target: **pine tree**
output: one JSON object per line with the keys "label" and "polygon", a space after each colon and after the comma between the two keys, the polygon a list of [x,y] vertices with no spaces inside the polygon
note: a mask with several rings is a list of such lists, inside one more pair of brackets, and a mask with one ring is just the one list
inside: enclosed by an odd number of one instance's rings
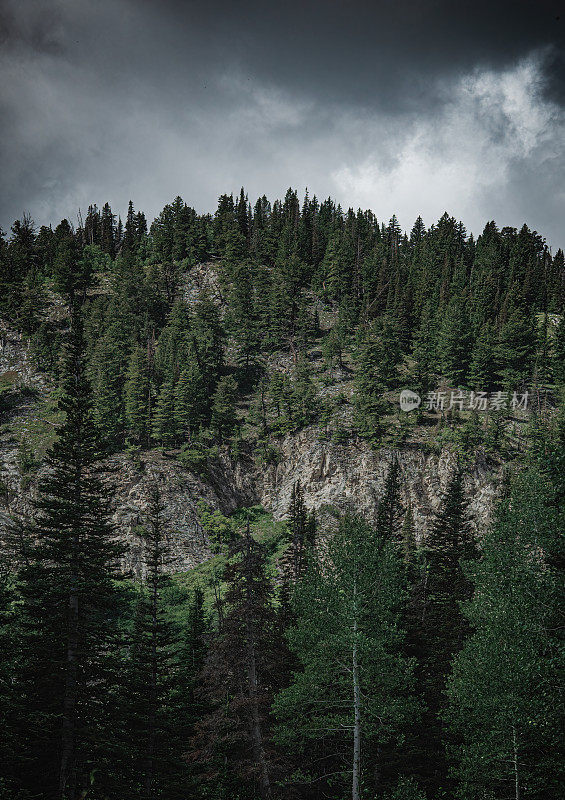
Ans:
{"label": "pine tree", "polygon": [[255,316],[255,310],[253,280],[254,275],[251,262],[245,261],[234,266],[232,287],[230,292],[228,312],[229,326],[236,349],[237,362],[242,364],[247,375],[257,356],[260,348],[257,320]]}
{"label": "pine tree", "polygon": [[[20,772],[16,783],[22,790],[68,800],[77,800],[90,784],[92,771],[105,762],[104,752],[108,745],[107,725],[112,712],[107,703],[107,692],[112,680],[110,664],[116,632],[114,615],[120,597],[113,580],[121,549],[114,541],[104,486],[99,466],[99,447],[93,422],[91,391],[85,376],[84,349],[81,320],[75,316],[72,321],[59,408],[65,417],[47,461],[50,471],[41,484],[37,508],[37,524],[32,533],[37,543],[30,561],[19,573],[21,599],[20,639],[21,651],[16,679],[23,706]],[[104,775],[98,775],[95,784],[104,785]]]}
{"label": "pine tree", "polygon": [[474,598],[464,606],[464,615],[475,631],[455,660],[453,674],[448,683],[449,707],[446,715],[452,730],[461,740],[454,754],[454,773],[458,780],[457,797],[465,800],[488,796],[539,799],[559,796],[560,768],[563,758],[563,741],[560,728],[564,707],[555,690],[555,676],[564,669],[562,644],[556,622],[563,596],[562,574],[546,559],[561,536],[562,520],[554,502],[552,485],[535,469],[531,469],[516,481],[510,497],[502,502],[494,524],[484,537],[481,558],[471,572],[476,587]]}
{"label": "pine tree", "polygon": [[137,222],[132,200],[129,200],[128,209],[122,245],[122,253],[130,253],[134,251],[136,247],[138,239],[137,226]]}
{"label": "pine tree", "polygon": [[93,389],[93,401],[95,422],[106,443],[107,450],[119,448],[124,444],[126,427],[124,386],[127,374],[131,340],[133,332],[130,311],[120,299],[116,298],[107,306],[104,322],[105,327],[99,339],[92,343],[93,347],[88,364],[88,373]]}
{"label": "pine tree", "polygon": [[496,343],[495,334],[491,324],[488,320],[482,327],[475,341],[472,351],[468,374],[468,385],[473,389],[479,391],[492,392],[496,386],[497,371],[496,354]]}
{"label": "pine tree", "polygon": [[157,482],[153,482],[150,488],[148,510],[148,523],[143,531],[144,545],[143,567],[145,576],[138,595],[129,659],[125,666],[126,676],[125,727],[123,731],[130,761],[128,773],[132,796],[155,800],[162,797],[170,797],[169,790],[170,772],[182,772],[181,749],[184,743],[175,741],[172,734],[176,721],[172,718],[171,695],[175,679],[175,653],[179,646],[178,632],[168,617],[163,595],[170,584],[170,578],[164,571],[168,564],[169,555],[162,524],[163,507]]}
{"label": "pine tree", "polygon": [[147,353],[139,346],[132,351],[128,367],[127,378],[124,386],[125,400],[125,416],[128,435],[130,439],[137,443],[148,444],[150,427],[151,387],[149,372],[147,366]]}
{"label": "pine tree", "polygon": [[[211,633],[209,620],[204,610],[204,593],[198,586],[194,591],[190,600],[188,612],[178,647],[173,656],[173,672],[174,678],[171,682],[171,692],[168,700],[169,714],[169,728],[175,760],[170,765],[167,783],[167,798],[171,800],[184,800],[187,796],[197,793],[196,778],[186,759],[187,747],[196,733],[196,725],[208,710],[206,705],[198,695],[198,691],[201,684],[200,679],[205,662],[208,642]],[[183,758],[182,767],[178,762],[178,756],[182,754]]]}
{"label": "pine tree", "polygon": [[476,551],[469,525],[463,491],[463,475],[458,466],[450,478],[442,504],[426,540],[424,552],[424,569],[421,586],[416,590],[420,600],[418,629],[415,633],[417,672],[425,708],[422,731],[422,762],[419,769],[423,785],[432,792],[450,791],[445,750],[448,739],[442,717],[446,705],[445,689],[452,659],[460,651],[469,632],[469,626],[460,609],[460,604],[472,595],[472,585],[461,565],[462,561],[474,558]]}
{"label": "pine tree", "polygon": [[335,536],[328,542],[323,560],[310,562],[304,576],[295,589],[291,599],[297,622],[288,634],[291,651],[295,653],[303,667],[295,673],[292,684],[277,695],[273,709],[278,719],[277,740],[284,749],[299,756],[300,769],[294,780],[294,788],[304,790],[307,796],[318,787],[321,792],[334,791],[357,800],[367,792],[381,792],[395,772],[386,755],[388,745],[400,739],[418,714],[411,696],[411,665],[399,654],[403,635],[399,625],[399,612],[403,604],[402,564],[394,546],[358,518],[344,517]]}
{"label": "pine tree", "polygon": [[439,371],[452,383],[457,386],[465,385],[469,358],[469,351],[471,339],[471,326],[464,306],[459,298],[453,298],[449,303],[439,327],[437,349],[437,354]]}
{"label": "pine tree", "polygon": [[522,307],[516,306],[508,313],[507,318],[500,331],[497,346],[497,360],[499,364],[499,376],[505,386],[516,388],[526,385],[531,378],[536,345],[536,335],[535,326],[531,317]]}
{"label": "pine tree", "polygon": [[412,352],[415,362],[415,389],[424,396],[436,384],[435,379],[437,368],[437,325],[432,313],[431,304],[426,304],[422,312],[420,326],[415,335],[412,346]]}
{"label": "pine tree", "polygon": [[336,357],[339,369],[343,369],[343,353],[345,349],[347,340],[347,332],[346,328],[342,323],[338,322],[331,328],[322,341],[322,352],[328,368],[330,378],[333,378],[333,370]]}
{"label": "pine tree", "polygon": [[194,356],[195,352],[193,320],[190,308],[184,300],[179,299],[173,305],[167,317],[166,324],[162,330],[158,339],[155,356],[155,363],[156,373],[159,380],[174,383],[177,379],[181,371]]}
{"label": "pine tree", "polygon": [[93,247],[98,244],[100,220],[100,213],[96,204],[89,206],[84,223],[82,219],[82,214],[79,210],[79,225],[77,231],[77,237],[79,242],[82,247]]}
{"label": "pine tree", "polygon": [[553,371],[555,379],[559,383],[565,383],[565,315],[559,322],[555,331],[553,350]]}
{"label": "pine tree", "polygon": [[268,389],[271,411],[275,414],[275,418],[273,426],[277,432],[284,432],[290,428],[291,406],[292,388],[287,374],[280,370],[274,370],[271,374]]}
{"label": "pine tree", "polygon": [[330,299],[339,301],[346,287],[346,278],[347,270],[341,256],[341,250],[338,236],[334,236],[329,240],[324,257],[319,269],[319,278],[324,294]]}
{"label": "pine tree", "polygon": [[191,266],[204,262],[208,259],[210,248],[208,233],[208,225],[206,219],[201,218],[197,218],[188,235],[187,249],[189,264]]}
{"label": "pine tree", "polygon": [[112,212],[108,203],[105,203],[101,212],[100,227],[100,245],[105,252],[113,258],[116,251],[116,245],[115,240],[116,236],[115,225],[115,216]]}
{"label": "pine tree", "polygon": [[396,368],[399,358],[398,346],[395,344],[390,322],[373,324],[369,329],[359,331],[357,349],[355,356],[355,369],[354,382],[355,390],[354,401],[355,423],[359,434],[376,445],[380,442],[384,433],[383,417],[386,410],[385,392],[396,381]]}
{"label": "pine tree", "polygon": [[0,306],[12,321],[18,321],[22,299],[22,293],[23,283],[28,272],[33,272],[37,265],[36,238],[34,222],[27,213],[21,220],[16,220],[11,228],[12,236],[7,247],[4,238],[4,232],[0,237],[0,265],[2,269],[2,274],[0,278],[0,287],[2,291],[0,295]]}
{"label": "pine tree", "polygon": [[203,378],[194,357],[192,357],[185,368],[181,372],[174,390],[174,415],[180,437],[185,439],[190,439],[191,435],[197,432],[207,416],[205,387]]}
{"label": "pine tree", "polygon": [[223,376],[219,381],[215,392],[212,398],[212,426],[216,433],[220,444],[232,435],[236,428],[238,423],[236,411],[236,407],[237,385],[235,379],[231,376]]}
{"label": "pine tree", "polygon": [[53,273],[55,289],[66,297],[71,306],[74,301],[75,297],[83,301],[93,280],[92,267],[92,260],[84,257],[80,250],[79,244],[67,220],[65,218],[55,229],[56,252],[53,267]]}
{"label": "pine tree", "polygon": [[277,764],[276,754],[270,739],[272,691],[278,666],[278,645],[275,638],[276,616],[272,602],[273,588],[266,575],[264,548],[250,536],[249,525],[245,534],[234,543],[231,559],[224,576],[228,587],[225,597],[225,611],[221,629],[212,641],[203,671],[201,699],[210,709],[197,726],[197,733],[192,743],[193,753],[192,759],[200,770],[202,781],[214,784],[216,796],[228,798],[244,794],[268,799],[274,795]]}
{"label": "pine tree", "polygon": [[162,386],[159,392],[153,415],[152,431],[154,439],[164,447],[172,447],[177,443],[178,437],[178,430],[175,413],[175,400],[173,387],[169,382],[165,382]]}
{"label": "pine tree", "polygon": [[516,285],[520,285],[526,306],[530,308],[542,300],[544,287],[544,273],[543,269],[545,244],[542,238],[535,232],[530,231],[527,226],[523,225],[512,243],[509,256],[510,281]]}
{"label": "pine tree", "polygon": [[315,528],[312,532],[308,513],[304,502],[303,493],[300,481],[293,483],[288,513],[289,545],[278,565],[285,577],[296,583],[304,570],[308,549],[314,544]]}
{"label": "pine tree", "polygon": [[198,365],[206,385],[206,390],[208,397],[213,394],[222,369],[224,359],[223,348],[225,335],[222,326],[218,309],[207,292],[203,291],[199,296],[198,300],[194,307],[194,315],[192,337],[192,343],[194,347]]}
{"label": "pine tree", "polygon": [[35,249],[37,257],[37,261],[39,272],[42,276],[51,276],[53,271],[53,266],[56,247],[55,236],[51,226],[41,226],[35,241]]}
{"label": "pine tree", "polygon": [[46,298],[43,281],[35,269],[31,269],[27,274],[22,283],[21,288],[21,304],[19,312],[19,325],[24,333],[28,335],[34,334],[38,329],[41,323],[42,313],[46,302]]}
{"label": "pine tree", "polygon": [[4,317],[11,316],[11,305],[15,305],[13,295],[15,295],[10,266],[8,246],[5,237],[5,233],[0,227],[0,311]]}
{"label": "pine tree", "polygon": [[294,320],[292,316],[292,301],[288,294],[287,288],[279,275],[275,274],[270,282],[269,305],[265,315],[267,324],[266,335],[266,348],[273,350],[279,349],[284,344],[286,350],[294,332]]}
{"label": "pine tree", "polygon": [[379,502],[377,510],[376,523],[377,528],[381,536],[388,541],[400,544],[400,535],[402,515],[403,511],[400,496],[400,467],[397,455],[393,454],[388,474],[385,480],[383,497]]}

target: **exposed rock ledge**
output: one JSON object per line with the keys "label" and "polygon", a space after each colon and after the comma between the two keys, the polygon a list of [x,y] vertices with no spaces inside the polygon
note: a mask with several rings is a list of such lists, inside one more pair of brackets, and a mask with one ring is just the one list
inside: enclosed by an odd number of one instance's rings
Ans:
{"label": "exposed rock ledge", "polygon": [[[211,467],[205,480],[189,472],[175,460],[155,451],[145,452],[137,463],[122,455],[111,458],[108,480],[114,500],[114,519],[120,536],[127,544],[126,565],[136,573],[140,568],[142,545],[138,530],[146,518],[148,491],[151,481],[158,481],[164,509],[163,521],[171,553],[170,570],[185,570],[207,559],[211,552],[198,520],[197,504],[202,499],[212,508],[228,513],[244,505],[261,504],[279,520],[286,515],[293,483],[300,479],[307,507],[316,510],[325,519],[330,508],[358,510],[370,520],[374,518],[393,455],[391,449],[372,450],[364,441],[339,444],[320,440],[318,430],[312,427],[285,438],[279,445],[283,456],[278,464],[258,469],[249,458],[234,464],[225,453]],[[438,457],[416,449],[397,450],[400,467],[402,501],[411,504],[418,538],[424,538],[434,511],[438,507],[454,464],[454,455],[445,449]],[[478,536],[491,517],[500,474],[483,463],[477,463],[472,470],[465,472],[465,491],[469,501],[469,511]],[[3,481],[9,486],[9,508],[0,506],[0,538],[7,512],[23,514],[28,513],[32,488],[22,491],[15,464],[15,454],[4,451],[1,469]]]}
{"label": "exposed rock ledge", "polygon": [[[185,570],[207,559],[211,552],[198,520],[197,504],[202,499],[212,508],[227,514],[242,506],[260,504],[280,520],[287,514],[293,482],[300,480],[307,507],[318,511],[323,519],[330,519],[326,511],[331,508],[357,510],[370,520],[374,518],[393,454],[389,449],[374,450],[365,442],[360,440],[339,444],[321,439],[319,429],[313,426],[293,435],[287,435],[278,445],[281,455],[280,463],[259,469],[249,457],[234,464],[225,452],[210,466],[206,480],[191,473],[174,460],[154,451],[144,453],[137,464],[123,454],[110,459],[108,481],[114,504],[114,519],[119,535],[127,545],[126,565],[135,572],[141,569],[142,541],[137,530],[146,517],[149,484],[154,480],[158,481],[164,507],[163,521],[171,552],[170,570]],[[405,505],[411,503],[417,538],[424,538],[434,511],[438,507],[454,464],[454,455],[447,449],[437,456],[413,447],[397,451],[400,466],[402,499]],[[0,445],[0,546],[10,523],[10,515],[29,515],[33,484],[23,489],[17,466],[16,446],[9,438],[1,437]],[[479,538],[491,516],[501,471],[490,467],[477,456],[474,468],[465,471],[465,491],[468,498],[470,515]],[[42,377],[35,372],[23,338],[0,323],[0,374],[10,374],[20,383],[41,392],[48,390]],[[32,403],[19,409],[20,414],[33,413]]]}

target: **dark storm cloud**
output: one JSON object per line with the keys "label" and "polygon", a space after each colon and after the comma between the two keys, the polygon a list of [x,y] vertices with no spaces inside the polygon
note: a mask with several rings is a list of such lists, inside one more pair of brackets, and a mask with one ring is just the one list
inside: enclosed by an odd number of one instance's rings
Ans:
{"label": "dark storm cloud", "polygon": [[565,17],[562,3],[540,2],[356,2],[277,3],[253,2],[150,2],[146,0],[44,0],[1,3],[2,82],[0,135],[2,143],[0,223],[6,228],[25,208],[39,223],[55,221],[91,203],[108,201],[122,212],[130,197],[151,216],[178,193],[200,210],[213,210],[218,193],[245,185],[252,197],[260,193],[280,196],[290,184],[336,198],[343,204],[369,206],[386,219],[395,211],[407,227],[420,210],[430,224],[446,207],[476,231],[492,216],[504,224],[527,222],[560,244],[565,156],[563,148],[563,36]]}
{"label": "dark storm cloud", "polygon": [[[174,16],[197,25],[208,36],[221,40],[252,72],[324,99],[338,99],[344,102],[362,102],[386,108],[417,107],[433,93],[433,78],[464,73],[476,67],[502,68],[534,49],[546,48],[557,53],[563,45],[565,22],[559,15],[564,3],[553,0],[498,0],[466,2],[462,0],[385,0],[380,2],[336,1],[296,3],[232,2],[204,4],[173,2],[165,3]],[[550,75],[551,89],[563,92],[562,73],[556,62]]]}

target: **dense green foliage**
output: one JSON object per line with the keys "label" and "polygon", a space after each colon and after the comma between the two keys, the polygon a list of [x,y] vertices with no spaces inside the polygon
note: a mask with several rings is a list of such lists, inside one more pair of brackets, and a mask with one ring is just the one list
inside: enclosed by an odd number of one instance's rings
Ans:
{"label": "dense green foliage", "polygon": [[[237,198],[222,195],[215,215],[199,215],[177,197],[150,226],[130,202],[124,225],[107,205],[92,208],[75,231],[67,221],[36,231],[28,216],[14,224],[10,238],[0,237],[0,316],[4,327],[20,333],[51,394],[36,402],[38,415],[18,431],[17,470],[28,487],[48,452],[31,519],[16,519],[0,563],[0,794],[8,800],[189,800],[332,800],[372,798],[387,800],[551,800],[559,796],[561,702],[555,677],[562,668],[563,531],[565,498],[565,422],[557,407],[565,380],[564,259],[527,227],[498,229],[491,221],[476,240],[447,213],[428,230],[419,217],[408,236],[393,218],[383,225],[369,212],[348,210],[288,191],[283,202],[260,198],[252,208],[243,190]],[[196,511],[212,558],[182,576],[172,570],[158,482],[152,479],[148,506],[139,524],[140,574],[123,574],[107,497],[112,495],[107,456],[124,451],[135,465],[154,447],[203,480],[214,477],[219,460],[254,459],[258,469],[276,468],[285,437],[315,423],[320,440],[381,448],[389,470],[373,521],[329,509],[321,526],[296,480],[285,521],[275,523],[254,507],[228,517],[200,501]],[[409,439],[429,452],[449,446],[453,463],[442,502],[417,542],[414,510],[406,498],[398,450]],[[467,469],[478,455],[495,463],[510,462],[493,526],[473,536],[466,500]],[[534,413],[504,405],[448,405],[451,391],[457,397],[530,395]],[[0,414],[14,415],[23,391],[7,372],[0,383]],[[395,400],[403,387],[419,392],[424,403],[411,414],[398,413]],[[437,407],[427,407],[427,393],[434,393]]]}
{"label": "dense green foliage", "polygon": [[[419,217],[409,235],[403,234],[394,216],[388,224],[379,223],[370,211],[344,211],[333,203],[306,196],[302,204],[290,188],[283,202],[261,198],[252,208],[243,190],[238,198],[221,195],[215,215],[199,215],[177,197],[148,228],[144,215],[130,206],[123,227],[108,206],[92,207],[76,232],[65,219],[53,230],[44,226],[37,232],[28,216],[13,225],[11,238],[0,243],[1,280],[0,315],[29,336],[38,366],[56,375],[60,370],[63,321],[56,322],[48,310],[56,295],[66,303],[83,301],[89,376],[93,384],[95,417],[109,451],[131,446],[208,447],[210,438],[221,444],[242,436],[247,421],[256,441],[330,418],[335,410],[320,400],[320,382],[353,381],[346,435],[360,435],[377,446],[390,434],[402,437],[407,434],[391,423],[391,392],[403,386],[425,393],[439,388],[513,392],[542,387],[550,392],[563,378],[563,251],[552,256],[540,235],[526,227],[500,229],[491,221],[476,240],[447,213],[427,230]],[[313,363],[318,348],[327,370],[323,378]],[[249,399],[250,391],[260,394],[260,415]],[[241,401],[250,406],[248,419],[242,414]],[[198,271],[202,262],[208,262],[207,274]]]}
{"label": "dense green foliage", "polygon": [[563,745],[560,727],[564,709],[556,691],[557,676],[564,673],[563,646],[558,623],[563,601],[563,564],[549,563],[546,555],[557,546],[562,548],[563,510],[555,505],[555,490],[544,475],[532,468],[517,482],[511,494],[501,505],[496,523],[483,542],[483,559],[470,571],[476,587],[476,596],[464,606],[464,614],[475,631],[456,660],[449,684],[450,705],[446,717],[461,739],[455,751],[456,775],[461,781],[461,798],[483,798],[488,791],[497,796],[515,796],[518,790],[525,797],[538,798],[557,797],[562,787],[558,770],[554,772],[554,764],[563,761]]}
{"label": "dense green foliage", "polygon": [[[292,604],[297,619],[288,632],[289,644],[300,664],[290,685],[276,697],[275,712],[279,719],[277,739],[287,752],[298,754],[298,771],[292,778],[308,796],[326,796],[333,791],[358,798],[371,787],[373,792],[382,790],[391,774],[391,755],[407,736],[407,730],[418,721],[417,703],[410,693],[412,688],[412,664],[402,655],[403,633],[400,624],[400,613],[404,599],[402,560],[395,545],[361,520],[345,516],[325,552],[323,560],[311,559],[304,576],[293,593]],[[398,758],[392,757],[394,767],[398,768]]]}

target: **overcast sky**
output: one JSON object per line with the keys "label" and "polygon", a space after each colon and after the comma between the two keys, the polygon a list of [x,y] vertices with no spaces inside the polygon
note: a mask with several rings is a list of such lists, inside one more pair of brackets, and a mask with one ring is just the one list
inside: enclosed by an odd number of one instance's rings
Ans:
{"label": "overcast sky", "polygon": [[0,224],[5,230],[27,210],[38,224],[56,223],[64,216],[75,222],[77,209],[109,201],[114,211],[124,215],[129,199],[151,219],[178,194],[200,212],[214,211],[218,195],[245,187],[252,202],[261,194],[281,198],[289,186],[354,207],[370,208],[385,222],[394,213],[408,230],[419,213],[429,226],[446,210],[477,234],[490,218],[505,226],[527,224],[545,236],[554,249],[565,244],[565,92],[565,2],[554,0],[399,0],[300,2],[196,2],[164,0],[1,0],[0,161]]}

